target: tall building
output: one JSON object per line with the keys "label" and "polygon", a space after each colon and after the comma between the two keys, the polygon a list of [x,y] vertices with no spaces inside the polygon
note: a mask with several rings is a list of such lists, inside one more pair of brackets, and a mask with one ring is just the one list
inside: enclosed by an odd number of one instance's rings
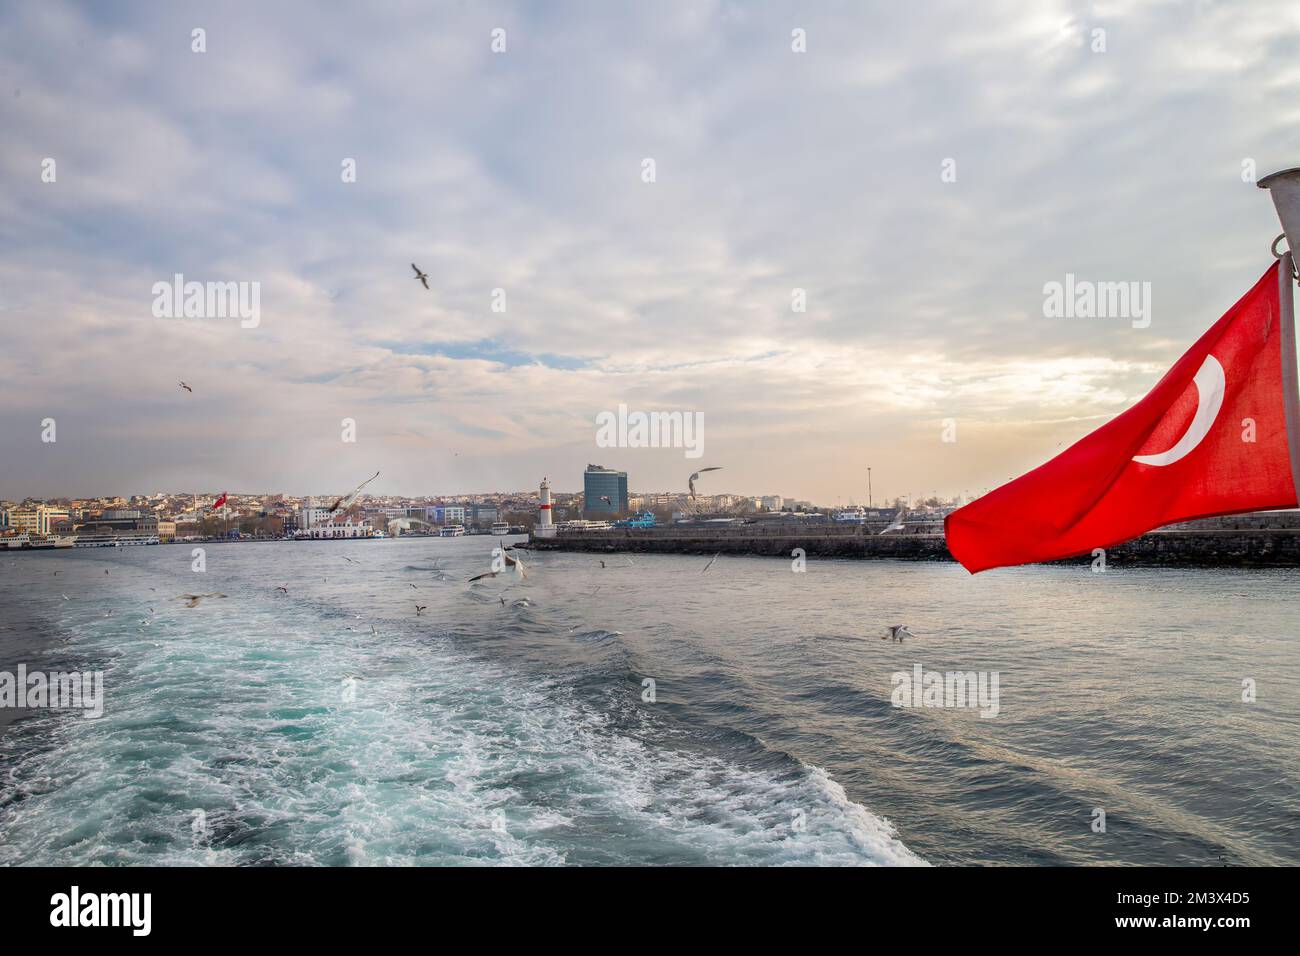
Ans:
{"label": "tall building", "polygon": [[628,488],[626,472],[610,470],[599,465],[589,464],[584,474],[584,512],[588,514],[600,514],[611,515],[628,512]]}

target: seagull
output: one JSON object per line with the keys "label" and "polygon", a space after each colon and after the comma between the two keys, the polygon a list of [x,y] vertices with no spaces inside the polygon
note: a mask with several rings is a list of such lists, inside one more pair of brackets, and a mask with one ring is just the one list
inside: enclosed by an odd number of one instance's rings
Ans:
{"label": "seagull", "polygon": [[360,484],[350,493],[337,499],[331,507],[327,509],[327,513],[333,513],[337,511],[342,507],[344,508],[349,507],[355,502],[361,491],[369,482],[374,480],[378,476],[380,472],[376,471],[375,475]]}
{"label": "seagull", "polygon": [[427,281],[428,275],[422,271],[413,263],[410,264],[415,272],[415,278],[420,281],[426,290],[428,290],[429,286]]}
{"label": "seagull", "polygon": [[279,586],[274,590],[284,592],[287,596],[288,592],[287,587],[282,585],[283,586]]}
{"label": "seagull", "polygon": [[203,598],[225,598],[229,596],[222,593],[207,593],[205,594],[193,594],[177,595],[176,599],[188,601],[187,608],[195,608]]}
{"label": "seagull", "polygon": [[178,383],[179,386],[188,392],[192,393],[193,389],[188,384],[183,381]]}
{"label": "seagull", "polygon": [[427,606],[422,606],[417,603],[415,604],[417,617],[421,614],[423,610],[427,609]]}
{"label": "seagull", "polygon": [[70,600],[66,594],[61,594],[62,599],[66,601]]}
{"label": "seagull", "polygon": [[343,555],[344,560],[348,561],[354,564],[358,564],[361,563],[345,555]]}
{"label": "seagull", "polygon": [[701,571],[700,573],[702,574],[708,570],[716,560],[720,553],[719,554],[715,554]]}
{"label": "seagull", "polygon": [[721,470],[721,466],[713,466],[701,469],[690,476],[688,481],[690,497],[694,499],[696,495],[695,486],[695,480],[699,478],[702,473],[717,470]]}
{"label": "seagull", "polygon": [[600,496],[600,500],[606,503],[612,505],[612,501],[610,496]]}
{"label": "seagull", "polygon": [[905,507],[899,509],[892,522],[878,534],[884,534],[891,531],[904,530],[904,524]]}
{"label": "seagull", "polygon": [[500,599],[500,603],[504,606],[506,604],[506,600],[502,594],[499,598]]}
{"label": "seagull", "polygon": [[378,634],[376,626],[372,624],[371,627],[372,636],[378,636]]}
{"label": "seagull", "polygon": [[495,577],[501,572],[495,571],[489,571],[480,574],[468,579],[468,583],[472,583],[481,579],[491,577]]}
{"label": "seagull", "polygon": [[416,585],[412,583],[409,583],[409,587],[410,586],[414,589],[416,589]]}
{"label": "seagull", "polygon": [[522,578],[527,577],[521,560],[507,555],[503,550],[502,555],[507,567],[513,567],[517,573]]}
{"label": "seagull", "polygon": [[604,569],[606,568],[606,564],[605,561],[601,560],[600,563],[601,568]]}
{"label": "seagull", "polygon": [[885,640],[892,639],[897,642],[902,643],[905,637],[915,637],[905,624],[886,626],[886,634],[880,639]]}

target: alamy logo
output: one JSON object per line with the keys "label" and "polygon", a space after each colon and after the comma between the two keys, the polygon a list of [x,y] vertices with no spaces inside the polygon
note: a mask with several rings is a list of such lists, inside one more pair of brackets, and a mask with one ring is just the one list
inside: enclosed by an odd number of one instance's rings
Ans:
{"label": "alamy logo", "polygon": [[50,900],[51,905],[50,924],[55,927],[132,927],[134,937],[147,936],[151,933],[151,893],[93,893],[81,894],[78,886],[74,885],[69,893],[54,894]]}
{"label": "alamy logo", "polygon": [[16,708],[81,709],[83,718],[92,719],[103,715],[103,673],[99,671],[89,673],[73,672],[56,672],[48,674],[38,671],[28,672],[25,664],[19,664],[16,673],[0,670],[0,708]]}
{"label": "alamy logo", "polygon": [[1134,329],[1148,328],[1151,321],[1151,282],[1097,282],[1077,279],[1073,273],[1066,273],[1065,282],[1051,281],[1043,286],[1044,301],[1043,314],[1049,318],[1129,318]]}
{"label": "alamy logo", "polygon": [[160,281],[153,284],[152,291],[154,298],[151,313],[157,318],[240,318],[241,328],[256,328],[260,323],[260,282],[186,282],[183,274],[174,274],[172,283]]}
{"label": "alamy logo", "polygon": [[894,688],[891,695],[893,707],[919,708],[938,707],[980,709],[980,718],[994,718],[1000,712],[999,672],[949,672],[925,671],[919,663],[914,665],[912,672],[895,672],[891,678]]}
{"label": "alamy logo", "polygon": [[601,448],[685,448],[685,458],[697,459],[703,456],[704,417],[702,412],[629,412],[626,404],[620,403],[617,412],[604,411],[597,414],[595,421],[597,426],[596,445]]}

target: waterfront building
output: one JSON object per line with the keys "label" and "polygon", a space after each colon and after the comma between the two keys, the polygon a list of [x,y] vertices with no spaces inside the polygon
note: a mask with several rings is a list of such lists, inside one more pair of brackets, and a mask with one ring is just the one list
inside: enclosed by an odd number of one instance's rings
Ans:
{"label": "waterfront building", "polygon": [[[599,465],[588,464],[584,477],[584,512],[588,514],[604,514],[609,515],[625,513],[629,510],[628,495],[627,473],[605,468]],[[601,499],[608,498],[608,502]]]}
{"label": "waterfront building", "polygon": [[43,505],[27,508],[18,508],[9,513],[9,526],[17,531],[44,536],[49,534],[52,525],[70,518],[69,510],[52,508]]}
{"label": "waterfront building", "polygon": [[315,522],[309,527],[298,531],[295,536],[299,538],[316,539],[368,538],[374,536],[374,530],[370,524],[364,521],[354,522],[350,515],[341,521],[327,521]]}

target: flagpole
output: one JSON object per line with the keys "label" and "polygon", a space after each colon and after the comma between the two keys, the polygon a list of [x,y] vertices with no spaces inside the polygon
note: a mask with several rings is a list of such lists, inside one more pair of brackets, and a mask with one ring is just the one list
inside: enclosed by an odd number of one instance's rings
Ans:
{"label": "flagpole", "polygon": [[1294,297],[1294,252],[1300,248],[1300,166],[1278,171],[1260,179],[1257,186],[1269,190],[1287,241],[1288,251],[1279,256],[1279,300],[1281,327],[1281,362],[1284,393],[1285,420],[1292,477],[1298,504],[1300,504],[1300,378],[1298,374],[1295,338]]}

